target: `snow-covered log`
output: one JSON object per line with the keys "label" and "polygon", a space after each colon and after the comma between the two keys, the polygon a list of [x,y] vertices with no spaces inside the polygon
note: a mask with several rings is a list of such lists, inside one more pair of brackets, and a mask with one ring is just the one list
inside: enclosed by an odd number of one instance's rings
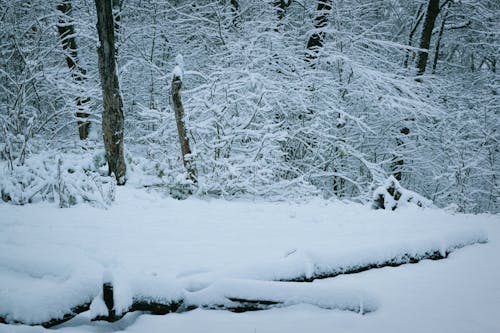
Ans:
{"label": "snow-covered log", "polygon": [[[343,263],[335,256],[311,258],[312,271],[302,272],[296,268],[302,264],[303,258],[291,255],[289,261],[281,266],[274,262],[273,267],[282,277],[263,274],[260,279],[250,274],[244,274],[252,278],[223,278],[193,291],[184,290],[183,292],[171,294],[163,288],[159,290],[155,289],[154,294],[145,294],[133,295],[128,304],[124,307],[116,304],[125,302],[116,293],[114,285],[110,282],[104,283],[101,292],[92,301],[73,308],[55,318],[51,318],[44,322],[34,321],[23,321],[19,316],[14,319],[5,314],[0,315],[0,323],[15,324],[40,325],[50,327],[66,322],[80,313],[90,310],[93,320],[113,322],[119,320],[128,312],[141,311],[156,315],[185,312],[198,308],[222,310],[237,312],[255,311],[298,304],[309,304],[322,308],[356,312],[362,314],[377,311],[378,301],[365,292],[353,290],[335,290],[323,285],[304,283],[345,274],[352,274],[383,267],[395,267],[406,264],[418,263],[422,260],[438,260],[447,258],[449,254],[456,250],[469,245],[487,242],[487,236],[480,234],[464,238],[456,237],[455,243],[438,249],[431,246],[422,251],[407,249],[381,260],[374,250],[366,258],[350,259]],[[259,268],[254,268],[256,272],[268,268],[263,266]],[[288,266],[293,272],[287,270]],[[167,294],[161,296],[162,292]]]}

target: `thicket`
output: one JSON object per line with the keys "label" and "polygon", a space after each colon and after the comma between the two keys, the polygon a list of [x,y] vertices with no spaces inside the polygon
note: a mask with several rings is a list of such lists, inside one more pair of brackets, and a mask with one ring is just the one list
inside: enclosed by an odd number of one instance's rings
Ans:
{"label": "thicket", "polygon": [[[432,200],[438,206],[454,205],[460,212],[499,212],[500,183],[499,134],[500,123],[499,78],[496,67],[499,49],[500,3],[494,0],[468,1],[441,1],[431,36],[427,65],[424,74],[418,68],[423,27],[429,0],[410,1],[242,0],[238,1],[218,0],[114,0],[118,73],[125,114],[125,146],[128,177],[132,185],[164,189],[176,197],[186,195],[186,172],[183,166],[171,97],[172,72],[179,54],[184,57],[182,92],[186,126],[192,149],[191,160],[197,171],[196,196],[246,197],[251,196],[280,199],[319,195],[367,202],[372,200],[372,192],[392,175],[405,187]],[[2,198],[19,204],[39,200],[57,200],[62,207],[79,201],[104,202],[112,201],[114,184],[103,171],[101,122],[102,104],[96,49],[98,45],[95,6],[91,0],[71,0],[71,11],[61,11],[62,0],[0,0],[0,157]],[[76,56],[65,47],[58,27],[73,26],[78,67],[69,68],[67,58]],[[86,140],[80,140],[77,113],[89,114],[90,134]]]}

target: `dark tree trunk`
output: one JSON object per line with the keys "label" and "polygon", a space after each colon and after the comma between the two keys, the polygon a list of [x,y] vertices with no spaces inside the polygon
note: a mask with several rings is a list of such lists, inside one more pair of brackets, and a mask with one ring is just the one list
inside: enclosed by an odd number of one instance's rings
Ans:
{"label": "dark tree trunk", "polygon": [[426,69],[430,46],[432,34],[435,24],[436,19],[440,11],[439,0],[429,0],[427,9],[423,25],[420,41],[419,48],[426,51],[419,51],[417,63],[417,75],[423,75]]}
{"label": "dark tree trunk", "polygon": [[[393,158],[391,166],[393,173],[393,174],[397,181],[401,181],[402,179],[402,173],[404,165],[404,161],[402,157],[397,155],[393,157]],[[405,127],[400,130],[401,134],[405,135],[405,136],[409,134],[411,130],[407,127]],[[402,147],[405,143],[404,142],[401,138],[397,138],[396,141],[398,148]]]}
{"label": "dark tree trunk", "polygon": [[191,159],[191,150],[184,120],[184,110],[181,97],[182,77],[174,72],[172,80],[172,93],[173,107],[175,115],[179,138],[183,163],[186,169],[189,180],[193,182],[193,184],[197,184],[197,178],[196,171],[192,164]]}
{"label": "dark tree trunk", "polygon": [[316,59],[318,54],[319,50],[323,45],[325,33],[323,29],[327,26],[328,22],[328,17],[330,12],[332,8],[332,0],[318,0],[317,12],[314,20],[314,24],[315,30],[308,40],[307,45],[308,52],[306,58],[309,61]]}
{"label": "dark tree trunk", "polygon": [[118,185],[125,184],[126,167],[124,159],[123,144],[124,118],[122,100],[120,95],[118,78],[116,71],[116,65],[114,39],[114,23],[111,4],[111,0],[95,0],[98,21],[97,27],[100,43],[98,50],[99,68],[103,98],[104,109],[102,117],[102,126],[106,156],[108,164],[109,175],[114,174]]}
{"label": "dark tree trunk", "polygon": [[274,3],[275,8],[276,6],[277,11],[277,15],[279,20],[280,20],[284,19],[286,11],[287,8],[291,5],[292,1],[293,0],[275,0]]}
{"label": "dark tree trunk", "polygon": [[232,11],[236,13],[239,11],[239,4],[238,0],[230,0],[230,2],[232,6]]}
{"label": "dark tree trunk", "polygon": [[233,19],[232,21],[234,26],[236,26],[238,25],[239,17],[239,10],[240,8],[238,0],[230,0],[232,15],[233,13]]}
{"label": "dark tree trunk", "polygon": [[[70,17],[72,9],[71,1],[65,0],[56,7],[62,14],[59,19],[57,26],[58,31],[65,54],[67,64],[72,74],[74,80],[79,83],[83,83],[86,78],[86,70],[78,64],[77,46],[75,36],[75,31],[73,23]],[[87,97],[79,96],[76,99],[77,110],[76,115],[78,119],[77,121],[80,139],[83,140],[87,139],[90,131],[90,122],[86,120],[89,116],[85,109],[85,104],[91,100]]]}

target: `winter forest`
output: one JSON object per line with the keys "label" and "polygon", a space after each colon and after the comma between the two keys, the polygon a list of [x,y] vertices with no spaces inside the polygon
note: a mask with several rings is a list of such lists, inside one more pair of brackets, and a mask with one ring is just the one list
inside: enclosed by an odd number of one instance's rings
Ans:
{"label": "winter forest", "polygon": [[[496,331],[500,325],[494,314],[500,307],[500,265],[495,255],[500,249],[500,77],[497,68],[500,52],[500,0],[0,0],[0,332],[42,332],[58,324],[63,332],[162,332],[165,327],[174,332],[308,332],[309,323],[320,333],[333,325],[353,331],[417,332]],[[138,317],[137,311],[153,314],[182,313],[182,317]],[[424,318],[402,331],[397,325],[414,321],[413,312]],[[289,320],[289,326],[279,326],[280,318]],[[440,312],[439,325],[431,318]]]}
{"label": "winter forest", "polygon": [[[441,208],[453,205],[458,212],[498,212],[500,184],[499,132],[500,128],[497,63],[499,44],[499,3],[493,0],[469,1],[252,1],[167,1],[113,0],[112,4],[117,83],[121,99],[118,109],[118,127],[123,178],[138,186],[161,189],[174,196],[255,197],[281,199],[309,196],[333,197],[363,202],[371,200],[373,190],[392,175],[405,187],[422,195]],[[21,204],[43,200],[55,201],[64,207],[83,201],[106,205],[113,183],[107,176],[103,137],[103,99],[99,74],[97,16],[93,0],[45,1],[10,0],[1,2],[1,64],[0,143],[2,171],[0,186],[3,201]],[[173,73],[177,65],[182,81],[183,124],[190,153],[181,150],[173,102]]]}

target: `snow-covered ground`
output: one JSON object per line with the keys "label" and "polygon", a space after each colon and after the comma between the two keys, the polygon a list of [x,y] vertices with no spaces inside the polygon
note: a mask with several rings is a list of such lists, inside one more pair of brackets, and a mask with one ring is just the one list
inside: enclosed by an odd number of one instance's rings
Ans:
{"label": "snow-covered ground", "polygon": [[[0,204],[0,316],[12,321],[35,323],[61,316],[70,308],[93,300],[92,309],[57,327],[62,332],[300,332],[348,331],[353,332],[500,332],[500,217],[485,215],[453,215],[442,210],[405,207],[395,211],[372,210],[362,205],[318,200],[306,203],[280,203],[189,199],[180,201],[125,187],[117,190],[115,203],[107,210],[81,205],[68,209],[59,209],[53,204],[41,203],[24,206]],[[285,306],[264,311],[239,313],[202,309],[159,316],[131,312],[116,323],[91,322],[90,317],[102,311],[99,294],[104,279],[112,280],[115,290],[115,309],[123,312],[137,296],[161,300],[182,300],[190,305],[203,306],[229,303],[228,298],[264,299],[282,302]],[[418,257],[434,251],[444,253],[454,250],[447,259],[435,261],[425,260],[417,264],[383,268],[306,283],[275,281],[299,277],[306,278],[325,272],[339,271],[408,256]],[[41,326],[0,325],[0,332],[45,332]]]}

